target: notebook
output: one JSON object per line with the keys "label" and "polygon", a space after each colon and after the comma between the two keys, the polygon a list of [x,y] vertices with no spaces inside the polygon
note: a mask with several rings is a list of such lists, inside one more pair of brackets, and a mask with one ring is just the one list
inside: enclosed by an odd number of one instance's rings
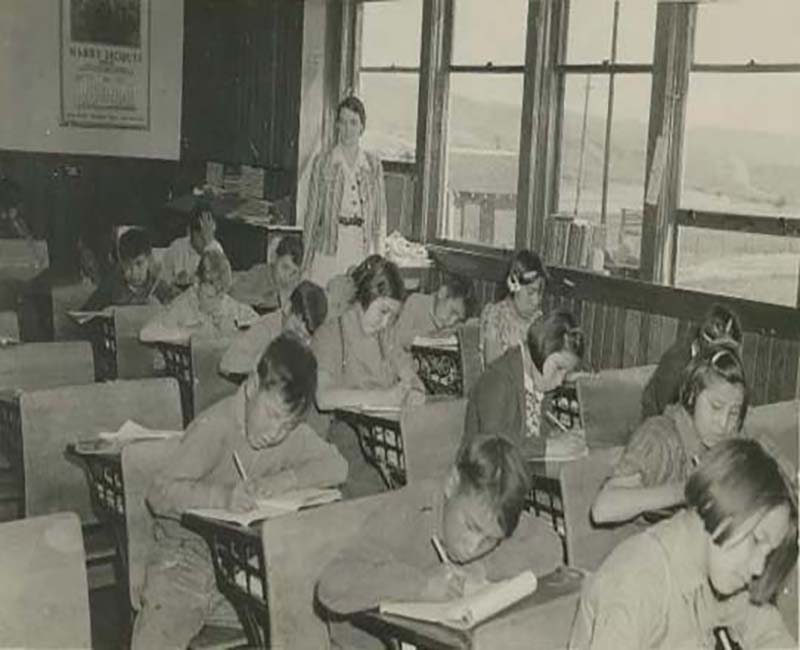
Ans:
{"label": "notebook", "polygon": [[412,347],[427,348],[458,350],[458,338],[454,335],[437,337],[433,336],[415,336],[412,342]]}
{"label": "notebook", "polygon": [[126,420],[117,432],[100,432],[97,437],[105,441],[121,442],[128,442],[142,440],[162,440],[182,435],[182,431],[168,430],[157,430],[149,429],[131,420]]}
{"label": "notebook", "polygon": [[284,493],[267,499],[259,500],[257,509],[245,512],[234,512],[223,509],[204,508],[200,509],[189,509],[187,513],[210,519],[246,526],[258,521],[277,517],[297,511],[301,509],[330,503],[341,499],[341,492],[335,488],[305,488]]}
{"label": "notebook", "polygon": [[534,592],[537,587],[537,579],[533,571],[525,571],[515,577],[504,581],[492,583],[467,596],[447,602],[383,602],[378,606],[381,614],[391,614],[413,619],[437,623],[459,629],[469,629],[497,614]]}
{"label": "notebook", "polygon": [[74,321],[80,325],[82,325],[92,320],[97,317],[112,317],[112,310],[94,311],[87,311],[72,310],[66,312]]}

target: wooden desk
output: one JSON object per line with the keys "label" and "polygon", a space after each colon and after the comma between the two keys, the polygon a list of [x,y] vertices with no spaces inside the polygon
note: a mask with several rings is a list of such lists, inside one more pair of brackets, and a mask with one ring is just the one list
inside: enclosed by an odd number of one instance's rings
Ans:
{"label": "wooden desk", "polygon": [[253,527],[245,527],[186,513],[181,518],[182,525],[204,538],[210,550],[218,589],[233,605],[245,631],[249,647],[269,648],[269,630],[267,600],[266,569],[262,541],[259,531],[261,522],[255,522]]}
{"label": "wooden desk", "polygon": [[404,643],[424,650],[494,650],[498,649],[566,647],[574,613],[585,573],[575,569],[563,568],[540,578],[537,591],[505,611],[469,630],[454,629],[440,624],[424,622],[393,615],[381,614],[374,610],[357,614],[350,618],[352,623],[387,642]]}

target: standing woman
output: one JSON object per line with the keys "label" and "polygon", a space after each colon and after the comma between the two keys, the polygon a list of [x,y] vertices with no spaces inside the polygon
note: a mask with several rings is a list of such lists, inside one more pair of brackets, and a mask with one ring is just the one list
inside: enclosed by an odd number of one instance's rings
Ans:
{"label": "standing woman", "polygon": [[363,150],[359,145],[366,123],[366,112],[363,104],[357,97],[351,96],[343,100],[337,108],[338,143],[330,149],[320,154],[315,161],[309,187],[308,203],[304,223],[304,240],[306,247],[303,262],[303,275],[324,287],[333,276],[345,273],[354,262],[373,254],[382,254],[386,235],[386,222],[387,208],[382,165],[378,157]]}

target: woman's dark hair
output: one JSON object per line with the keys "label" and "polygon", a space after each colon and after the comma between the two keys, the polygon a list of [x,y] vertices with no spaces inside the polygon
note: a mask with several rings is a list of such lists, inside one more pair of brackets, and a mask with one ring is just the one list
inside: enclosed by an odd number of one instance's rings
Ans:
{"label": "woman's dark hair", "polygon": [[585,347],[585,337],[572,313],[566,310],[558,309],[548,313],[533,323],[529,329],[527,339],[530,355],[537,368],[541,371],[548,356],[554,353],[565,349],[571,352],[579,359],[583,359]]}
{"label": "woman's dark hair", "polygon": [[738,346],[731,340],[717,342],[704,346],[696,356],[692,358],[682,372],[679,393],[679,402],[689,414],[693,414],[698,395],[711,384],[714,379],[742,386],[744,394],[744,398],[739,417],[737,429],[741,429],[747,412],[749,401],[749,389],[743,365],[738,352]]}
{"label": "woman's dark hair", "polygon": [[462,448],[456,461],[456,466],[459,476],[459,488],[487,498],[496,514],[500,527],[508,538],[517,526],[521,512],[525,506],[530,489],[529,471],[524,460],[516,446],[506,438],[498,436],[479,436]]}
{"label": "woman's dark hair", "polygon": [[729,341],[741,346],[742,338],[742,334],[741,325],[737,316],[725,307],[718,304],[714,304],[707,313],[702,324],[698,329],[696,338],[701,347],[712,344],[719,341]]}
{"label": "woman's dark hair", "polygon": [[361,122],[362,128],[366,126],[366,111],[363,102],[358,98],[351,95],[342,100],[337,106],[336,115],[337,120],[339,120],[342,109],[347,109],[355,113],[359,116]]}
{"label": "woman's dark hair", "polygon": [[281,334],[270,343],[256,366],[261,390],[267,390],[279,385],[284,400],[293,415],[300,418],[308,411],[315,397],[317,385],[317,363],[313,352],[296,337],[290,334]]}
{"label": "woman's dark hair", "polygon": [[750,600],[757,604],[772,602],[797,559],[797,503],[794,489],[774,458],[755,440],[738,438],[718,443],[708,452],[701,465],[688,481],[685,488],[686,505],[695,510],[702,520],[706,531],[717,545],[722,545],[735,533],[743,523],[758,512],[766,513],[776,507],[784,506],[788,508],[790,525],[786,536],[767,558],[762,574],[750,583]]}
{"label": "woman's dark hair", "polygon": [[321,287],[310,281],[303,280],[299,283],[290,296],[291,311],[302,319],[310,335],[314,333],[325,320],[328,308],[326,293]]}
{"label": "woman's dark hair", "polygon": [[303,243],[301,239],[297,237],[293,237],[283,236],[279,242],[275,250],[275,259],[289,255],[295,265],[299,267],[302,262],[304,252]]}
{"label": "woman's dark hair", "polygon": [[541,278],[544,280],[545,288],[549,278],[548,273],[538,253],[529,249],[521,249],[515,253],[510,262],[507,273],[507,277],[510,283],[517,283],[521,285],[531,284]]}
{"label": "woman's dark hair", "polygon": [[152,251],[152,245],[148,234],[143,228],[134,227],[124,232],[119,238],[118,247],[119,257],[122,262],[129,262],[142,255],[150,255]]}
{"label": "woman's dark hair", "polygon": [[351,276],[355,284],[355,298],[365,310],[374,300],[380,297],[388,297],[402,302],[405,297],[405,290],[403,281],[398,268],[394,263],[379,255],[371,255],[352,271]]}

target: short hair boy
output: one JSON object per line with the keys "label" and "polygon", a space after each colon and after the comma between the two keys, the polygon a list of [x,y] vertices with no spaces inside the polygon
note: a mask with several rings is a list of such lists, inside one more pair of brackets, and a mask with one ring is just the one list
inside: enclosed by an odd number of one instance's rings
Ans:
{"label": "short hair boy", "polygon": [[[405,498],[397,508],[376,513],[366,521],[354,547],[344,550],[324,571],[318,584],[318,598],[328,610],[338,615],[347,615],[375,607],[383,600],[444,600],[461,595],[464,589],[483,582],[510,578],[529,568],[539,576],[552,571],[562,564],[562,547],[558,536],[548,523],[523,511],[530,484],[527,467],[514,445],[504,437],[478,438],[463,449],[444,482],[425,482],[404,488]],[[379,647],[350,627],[335,626],[336,634],[352,637],[344,647]],[[442,564],[431,542],[433,536],[439,537],[449,562]]]}
{"label": "short hair boy", "polygon": [[301,280],[301,266],[303,254],[303,243],[298,237],[282,236],[273,252],[271,261],[267,264],[257,264],[244,273],[238,274],[230,294],[235,298],[248,303],[273,309],[278,308],[286,315],[290,309],[290,296]]}
{"label": "short hair boy", "polygon": [[121,235],[118,246],[119,260],[115,268],[101,280],[100,284],[82,308],[86,310],[101,310],[112,305],[166,304],[172,298],[169,288],[159,277],[156,263],[153,258],[150,238],[145,230],[138,228],[131,228]]}
{"label": "short hair boy", "polygon": [[[226,603],[216,588],[210,556],[203,539],[179,525],[181,514],[188,509],[205,507],[247,510],[255,507],[255,500],[299,488],[333,486],[344,482],[347,472],[346,463],[333,446],[323,441],[304,421],[316,391],[316,361],[309,349],[293,336],[281,335],[270,344],[257,366],[235,394],[221,400],[195,418],[186,431],[177,450],[154,481],[147,495],[148,503],[157,520],[156,552],[147,569],[142,598],[142,608],[135,622],[131,648],[138,649],[185,647],[202,627],[207,616]],[[248,478],[242,481],[233,458],[237,454]]]}

